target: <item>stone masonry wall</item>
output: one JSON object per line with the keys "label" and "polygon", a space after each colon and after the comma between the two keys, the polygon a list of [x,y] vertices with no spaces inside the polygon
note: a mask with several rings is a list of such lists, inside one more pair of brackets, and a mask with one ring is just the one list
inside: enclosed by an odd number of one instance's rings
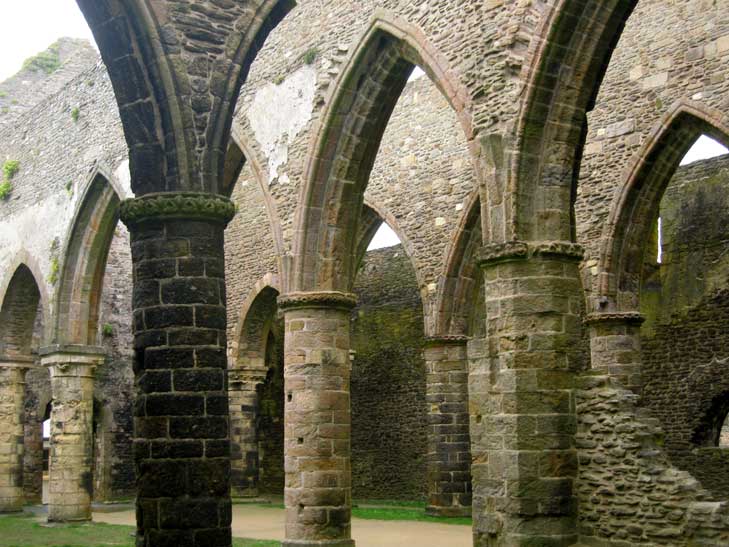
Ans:
{"label": "stone masonry wall", "polygon": [[425,398],[425,364],[422,351],[424,343],[422,306],[412,264],[401,245],[367,252],[355,285],[358,304],[352,315],[352,348],[355,352],[352,368],[351,392],[352,396],[352,478],[353,496],[357,499],[423,499],[426,491],[427,409]]}
{"label": "stone masonry wall", "polygon": [[[359,304],[352,314],[352,348],[355,352],[351,376],[352,414],[352,486],[355,499],[387,499],[424,500],[426,486],[427,420],[425,394],[425,365],[422,353],[424,340],[422,306],[412,266],[401,245],[367,252],[355,286]],[[273,336],[268,342],[274,349],[267,357],[268,377],[260,389],[258,428],[260,463],[260,493],[280,495],[283,490],[283,407],[284,393],[281,345]]]}
{"label": "stone masonry wall", "polygon": [[723,499],[729,499],[729,450],[717,447],[718,433],[729,407],[729,381],[726,374],[729,363],[729,274],[729,237],[725,231],[729,221],[729,156],[722,156],[681,167],[669,183],[660,205],[662,244],[662,262],[651,267],[656,270],[651,279],[653,297],[642,299],[642,311],[648,319],[641,330],[645,385],[644,402],[660,420],[666,435],[665,447],[673,463],[701,481],[704,487]]}

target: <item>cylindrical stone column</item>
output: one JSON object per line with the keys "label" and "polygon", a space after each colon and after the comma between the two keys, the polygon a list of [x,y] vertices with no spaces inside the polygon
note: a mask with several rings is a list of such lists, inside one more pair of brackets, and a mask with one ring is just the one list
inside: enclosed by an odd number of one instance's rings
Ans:
{"label": "cylindrical stone column", "polygon": [[226,372],[226,299],[224,273],[223,231],[235,211],[234,205],[225,197],[198,193],[168,193],[148,195],[122,203],[120,217],[130,229],[134,269],[133,290],[136,396],[134,412],[134,455],[138,486],[137,499],[137,547],[158,547],[164,545],[192,547],[231,547],[231,527],[229,412]]}
{"label": "cylindrical stone column", "polygon": [[427,373],[426,380],[426,398],[428,405],[428,497],[427,514],[445,517],[471,516],[471,461],[469,427],[467,336],[441,336],[427,339],[424,353]]}
{"label": "cylindrical stone column", "polygon": [[0,358],[0,512],[4,513],[21,511],[24,504],[23,481],[24,426],[24,408],[25,374],[32,361],[18,358]]}
{"label": "cylindrical stone column", "polygon": [[257,386],[265,381],[267,369],[259,367],[249,367],[230,370],[228,375],[229,381],[229,395],[231,434],[231,485],[233,497],[253,498],[258,497],[259,459],[257,425],[258,409],[258,399]]}
{"label": "cylindrical stone column", "polygon": [[[554,547],[572,545],[577,541],[576,500],[573,485],[577,472],[575,441],[576,424],[574,396],[574,377],[585,363],[587,348],[582,342],[582,316],[583,299],[578,267],[583,252],[579,246],[566,242],[527,243],[514,242],[502,245],[484,247],[480,260],[486,280],[487,340],[487,358],[472,362],[472,384],[469,392],[475,427],[472,435],[481,442],[473,445],[474,507],[474,546],[479,547],[498,545],[522,546],[539,545]],[[476,370],[480,364],[489,370]]]}
{"label": "cylindrical stone column", "polygon": [[56,346],[41,349],[41,363],[49,368],[51,383],[52,406],[51,411],[51,443],[49,463],[49,493],[48,522],[58,522],[86,521],[91,519],[91,505],[93,494],[93,397],[95,368],[104,361],[103,348],[76,346]]}
{"label": "cylindrical stone column", "polygon": [[639,312],[598,312],[590,314],[585,321],[590,329],[590,340],[591,362],[593,369],[617,381],[621,385],[638,394],[642,393],[641,358],[641,338],[640,331],[644,318]]}
{"label": "cylindrical stone column", "polygon": [[351,537],[351,453],[350,362],[349,356],[351,311],[355,304],[354,295],[335,292],[293,293],[279,298],[279,306],[285,312],[285,477],[286,537],[283,547],[351,547],[355,544]]}

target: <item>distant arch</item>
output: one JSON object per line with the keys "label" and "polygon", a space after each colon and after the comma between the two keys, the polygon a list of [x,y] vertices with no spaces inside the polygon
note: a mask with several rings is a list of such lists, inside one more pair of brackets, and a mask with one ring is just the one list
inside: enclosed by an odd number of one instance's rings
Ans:
{"label": "distant arch", "polygon": [[599,268],[598,302],[592,304],[594,311],[639,311],[639,298],[645,243],[656,220],[664,191],[684,156],[699,137],[706,134],[729,147],[729,117],[721,112],[692,101],[678,101],[659,121],[640,150],[635,156],[625,174],[624,183],[612,206],[603,237]]}
{"label": "distant arch", "polygon": [[446,60],[426,40],[422,31],[413,25],[397,20],[380,9],[356,46],[331,91],[310,148],[305,180],[295,221],[294,264],[292,290],[351,290],[357,263],[357,228],[364,200],[364,193],[388,121],[415,65],[422,67],[453,108],[464,130],[470,149],[473,136],[470,117],[470,98]]}
{"label": "distant arch", "polygon": [[43,324],[47,324],[46,308],[41,287],[35,272],[23,261],[14,268],[11,275],[3,287],[0,309],[0,355],[4,358],[17,358],[28,359],[32,358],[34,328],[40,311]]}
{"label": "distant arch", "polygon": [[97,168],[90,177],[74,217],[63,255],[56,300],[56,308],[53,341],[60,344],[72,344],[95,345],[97,337],[101,295],[108,254],[119,218],[120,195],[112,181],[112,177]]}
{"label": "distant arch", "polygon": [[471,335],[470,326],[482,283],[482,275],[476,259],[478,251],[484,243],[483,238],[481,216],[481,204],[478,193],[474,193],[470,198],[455,238],[447,250],[444,271],[438,286],[435,308],[436,314],[431,329],[433,336],[457,335],[464,336]]}
{"label": "distant arch", "polygon": [[234,369],[243,366],[257,366],[264,367],[268,336],[277,313],[277,298],[280,293],[279,275],[268,273],[256,283],[247,296],[240,309],[234,339],[231,345],[230,368]]}
{"label": "distant arch", "polygon": [[261,190],[266,208],[273,238],[274,248],[281,272],[284,265],[282,259],[286,249],[282,232],[281,221],[275,199],[271,194],[269,186],[265,183],[266,179],[264,175],[263,163],[255,149],[247,144],[249,139],[240,134],[240,130],[233,128],[227,153],[224,180],[224,194],[229,197],[232,195],[234,188],[245,165],[249,166],[253,174],[255,183]]}

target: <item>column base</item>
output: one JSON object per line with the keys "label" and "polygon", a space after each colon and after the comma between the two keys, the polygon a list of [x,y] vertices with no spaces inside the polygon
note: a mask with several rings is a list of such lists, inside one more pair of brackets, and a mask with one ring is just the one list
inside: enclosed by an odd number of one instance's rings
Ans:
{"label": "column base", "polygon": [[281,542],[282,547],[355,547],[355,542],[351,539],[347,539],[345,540],[285,540]]}
{"label": "column base", "polygon": [[463,517],[472,517],[472,508],[469,506],[453,506],[449,507],[433,506],[426,506],[425,512],[428,516],[452,518]]}
{"label": "column base", "polygon": [[47,520],[50,523],[77,523],[88,522],[92,520],[91,512],[80,512],[76,510],[63,511],[63,509],[53,508],[49,507],[49,514]]}

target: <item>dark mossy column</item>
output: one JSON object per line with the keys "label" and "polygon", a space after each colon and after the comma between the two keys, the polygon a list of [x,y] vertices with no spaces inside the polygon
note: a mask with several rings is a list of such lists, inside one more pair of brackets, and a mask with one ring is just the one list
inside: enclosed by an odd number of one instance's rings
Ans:
{"label": "dark mossy column", "polygon": [[226,367],[226,301],[224,271],[223,230],[234,214],[234,206],[227,198],[207,194],[153,194],[123,202],[120,216],[130,229],[134,272],[133,308],[134,314],[136,397],[134,415],[134,451],[138,485],[137,508],[137,547],[231,547],[230,451]]}
{"label": "dark mossy column", "polygon": [[449,517],[471,516],[471,484],[470,467],[471,463],[469,430],[467,337],[457,336],[442,336],[426,339],[425,358],[427,370],[428,434],[428,504],[426,511],[430,515]]}

